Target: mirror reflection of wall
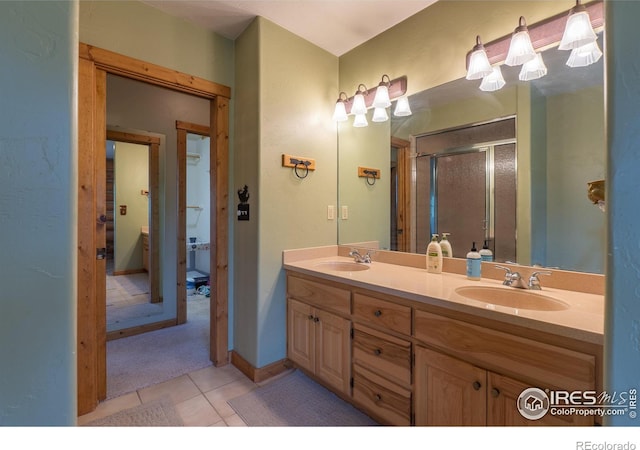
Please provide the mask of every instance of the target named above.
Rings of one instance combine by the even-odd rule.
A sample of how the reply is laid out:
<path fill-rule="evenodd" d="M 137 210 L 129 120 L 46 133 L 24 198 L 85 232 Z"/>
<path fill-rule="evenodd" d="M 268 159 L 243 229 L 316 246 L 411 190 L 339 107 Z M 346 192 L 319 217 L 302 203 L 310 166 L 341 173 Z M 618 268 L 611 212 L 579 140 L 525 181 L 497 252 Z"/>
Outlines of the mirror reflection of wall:
<path fill-rule="evenodd" d="M 210 176 L 209 172 L 210 162 L 210 138 L 189 133 L 187 137 L 186 184 L 186 199 L 187 203 L 186 214 L 187 260 L 187 295 L 209 295 L 210 269 Z"/>
<path fill-rule="evenodd" d="M 407 118 L 392 119 L 388 137 L 412 141 L 412 163 L 409 175 L 414 176 L 419 159 L 415 158 L 417 137 L 443 130 L 468 126 L 510 116 L 516 117 L 516 205 L 515 220 L 517 237 L 515 258 L 517 263 L 597 273 L 604 273 L 605 215 L 587 199 L 587 182 L 605 178 L 605 163 L 603 58 L 591 66 L 571 69 L 565 65 L 567 54 L 552 47 L 542 53 L 549 73 L 539 80 L 524 82 L 518 80 L 519 67 L 502 67 L 507 86 L 496 92 L 479 91 L 479 82 L 460 79 L 409 96 L 413 115 Z M 353 204 L 378 204 L 383 205 L 392 196 L 371 190 L 365 192 L 350 175 L 355 165 L 366 165 L 366 159 L 376 157 L 382 132 L 378 129 L 349 129 L 339 125 L 339 201 L 346 199 Z M 388 248 L 391 230 L 388 214 L 380 213 L 375 226 L 355 226 L 355 220 L 339 222 L 338 244 L 378 241 L 381 248 Z M 414 182 L 411 186 L 411 201 L 407 216 L 411 218 L 411 252 L 425 252 L 425 235 L 432 231 L 417 221 L 417 217 L 426 213 L 417 207 L 417 195 L 430 195 Z M 376 218 L 371 211 L 365 211 L 369 216 L 363 222 L 372 223 Z M 470 247 L 471 242 L 458 242 L 463 248 Z M 390 178 L 390 166 L 381 176 Z M 476 148 L 487 141 L 482 140 L 470 146 Z M 429 210 L 429 224 L 434 217 Z M 452 233 L 451 240 L 456 244 L 456 237 Z"/>

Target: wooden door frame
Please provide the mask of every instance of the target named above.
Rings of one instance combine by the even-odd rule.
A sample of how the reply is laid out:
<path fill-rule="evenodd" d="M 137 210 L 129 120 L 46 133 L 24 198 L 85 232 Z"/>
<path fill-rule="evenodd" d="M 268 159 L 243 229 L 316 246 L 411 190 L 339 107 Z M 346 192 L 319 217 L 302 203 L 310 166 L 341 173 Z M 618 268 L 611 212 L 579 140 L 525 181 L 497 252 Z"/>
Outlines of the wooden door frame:
<path fill-rule="evenodd" d="M 210 100 L 210 155 L 215 172 L 215 195 L 211 197 L 212 257 L 216 262 L 211 274 L 212 284 L 210 302 L 211 307 L 210 358 L 215 366 L 227 364 L 229 360 L 228 349 L 228 222 L 229 102 L 231 89 L 226 86 L 86 44 L 79 43 L 78 96 L 78 223 L 77 235 L 78 255 L 77 353 L 78 415 L 94 411 L 100 400 L 106 399 L 106 311 L 104 295 L 98 287 L 100 273 L 106 274 L 105 260 L 96 260 L 97 243 L 104 242 L 104 224 L 101 231 L 100 216 L 105 214 L 105 187 L 96 185 L 98 171 L 105 171 L 106 119 L 106 74 L 110 73 L 198 96 Z"/>
<path fill-rule="evenodd" d="M 160 278 L 159 263 L 159 234 L 158 232 L 160 224 L 159 203 L 159 154 L 161 141 L 159 137 L 123 131 L 106 129 L 106 139 L 119 142 L 123 142 L 147 146 L 149 150 L 148 161 L 149 182 L 148 187 L 151 210 L 151 216 L 149 219 L 149 242 L 150 246 L 149 257 L 149 276 L 150 300 L 153 304 L 160 302 L 160 293 L 159 284 Z"/>
<path fill-rule="evenodd" d="M 411 197 L 411 176 L 410 141 L 395 137 L 391 137 L 391 146 L 397 148 L 397 172 L 398 176 L 397 191 L 398 202 L 397 207 L 397 229 L 403 229 L 402 233 L 397 237 L 398 251 L 409 252 L 411 243 L 411 209 L 410 205 Z"/>

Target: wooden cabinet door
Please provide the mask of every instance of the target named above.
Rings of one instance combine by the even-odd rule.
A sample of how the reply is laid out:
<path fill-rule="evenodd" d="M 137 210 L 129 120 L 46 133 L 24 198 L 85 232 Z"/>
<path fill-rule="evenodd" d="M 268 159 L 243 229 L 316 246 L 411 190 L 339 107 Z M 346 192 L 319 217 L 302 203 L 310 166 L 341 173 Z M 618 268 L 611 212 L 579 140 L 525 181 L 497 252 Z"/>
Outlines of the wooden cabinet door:
<path fill-rule="evenodd" d="M 415 425 L 444 426 L 482 426 L 486 424 L 486 371 L 470 364 L 420 346 L 415 347 Z"/>
<path fill-rule="evenodd" d="M 350 391 L 350 331 L 351 325 L 349 320 L 315 308 L 314 314 L 315 334 L 315 374 L 329 385 L 343 393 L 348 395 Z"/>
<path fill-rule="evenodd" d="M 518 410 L 517 405 L 517 399 L 524 390 L 531 387 L 536 387 L 490 371 L 487 378 L 488 384 L 488 391 L 487 424 L 495 426 L 559 426 L 594 425 L 594 417 L 569 415 L 565 416 L 553 415 L 549 412 L 541 418 L 536 420 L 531 420 L 522 416 Z"/>
<path fill-rule="evenodd" d="M 310 372 L 314 371 L 315 345 L 313 308 L 306 304 L 292 299 L 288 299 L 287 342 L 288 357 L 297 364 Z"/>

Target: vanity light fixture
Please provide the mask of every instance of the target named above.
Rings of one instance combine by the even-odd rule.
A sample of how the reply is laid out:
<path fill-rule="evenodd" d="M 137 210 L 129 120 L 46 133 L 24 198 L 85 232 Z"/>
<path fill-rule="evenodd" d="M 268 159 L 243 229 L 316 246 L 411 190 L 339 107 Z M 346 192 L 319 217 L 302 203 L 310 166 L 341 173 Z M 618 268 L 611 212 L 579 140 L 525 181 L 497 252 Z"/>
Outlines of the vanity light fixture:
<path fill-rule="evenodd" d="M 519 20 L 519 25 L 514 29 L 505 63 L 510 66 L 515 66 L 523 64 L 534 58 L 536 54 L 532 44 L 528 29 L 524 18 L 522 15 Z"/>
<path fill-rule="evenodd" d="M 476 36 L 476 44 L 473 48 L 469 60 L 466 78 L 468 80 L 474 80 L 479 79 L 491 74 L 493 70 L 487 56 L 484 46 L 481 41 L 480 36 Z"/>
<path fill-rule="evenodd" d="M 360 84 L 357 89 L 356 93 L 354 95 L 353 100 L 353 104 L 351 109 L 351 113 L 357 116 L 366 114 L 367 110 L 367 106 L 366 106 L 364 94 L 367 93 L 367 89 L 364 84 Z M 362 87 L 365 90 L 361 90 Z"/>
<path fill-rule="evenodd" d="M 339 97 L 336 103 L 333 116 L 333 121 L 338 122 L 343 122 L 348 120 L 346 109 L 346 103 L 348 99 L 346 92 L 340 92 Z M 344 100 L 343 98 L 344 95 Z"/>
<path fill-rule="evenodd" d="M 506 83 L 503 77 L 502 72 L 499 66 L 494 66 L 491 74 L 484 77 L 480 85 L 480 90 L 487 92 L 492 92 L 501 89 Z"/>
<path fill-rule="evenodd" d="M 598 61 L 602 57 L 602 53 L 596 41 L 572 50 L 569 58 L 566 63 L 567 66 L 572 67 L 584 67 L 592 64 Z"/>
<path fill-rule="evenodd" d="M 369 89 L 363 84 L 359 85 L 353 97 L 348 98 L 344 91 L 340 93 L 335 105 L 333 116 L 333 121 L 338 122 L 342 122 L 347 120 L 349 115 L 355 115 L 353 127 L 365 127 L 369 125 L 366 116 L 368 108 L 374 108 L 372 122 L 383 122 L 389 119 L 389 115 L 385 109 L 391 106 L 391 101 L 395 99 L 399 99 L 394 112 L 394 116 L 406 116 L 411 115 L 411 110 L 405 95 L 407 90 L 407 77 L 403 76 L 392 80 L 385 74 L 376 88 Z"/>
<path fill-rule="evenodd" d="M 537 53 L 535 58 L 523 64 L 521 70 L 519 74 L 519 79 L 522 81 L 529 81 L 541 78 L 547 74 L 547 68 L 543 61 L 541 53 Z"/>
<path fill-rule="evenodd" d="M 576 5 L 570 10 L 564 31 L 563 36 L 558 48 L 560 50 L 572 50 L 583 46 L 587 44 L 595 42 L 597 38 L 592 26 L 590 17 L 584 5 L 580 4 L 580 0 L 576 0 Z"/>
<path fill-rule="evenodd" d="M 389 89 L 390 80 L 387 74 L 382 76 L 382 79 L 377 88 L 375 96 L 372 105 L 375 108 L 386 108 L 392 105 L 389 96 Z M 386 76 L 387 81 L 384 80 Z"/>
<path fill-rule="evenodd" d="M 541 51 L 558 45 L 561 41 L 565 41 L 558 49 L 566 48 L 571 50 L 571 54 L 566 64 L 570 67 L 582 67 L 597 62 L 602 56 L 602 52 L 598 46 L 596 33 L 603 29 L 604 23 L 604 0 L 595 0 L 588 2 L 583 5 L 577 0 L 575 7 L 570 10 L 568 18 L 566 13 L 561 13 L 536 23 L 530 26 L 526 25 L 524 17 L 520 17 L 519 25 L 511 35 L 504 36 L 483 45 L 489 64 L 494 67 L 495 72 L 489 75 L 484 76 L 480 89 L 484 91 L 494 91 L 504 86 L 504 80 L 495 68 L 502 64 L 512 65 L 531 64 L 527 68 L 523 67 L 520 73 L 520 81 L 533 80 L 547 73 L 543 62 L 535 66 L 530 60 L 536 58 L 536 51 Z M 472 56 L 477 49 L 475 48 L 466 54 L 467 73 L 471 72 L 471 62 Z M 575 40 L 567 37 L 575 34 L 583 36 Z M 574 26 L 582 31 L 577 33 L 572 30 Z M 582 45 L 578 43 L 592 40 Z"/>

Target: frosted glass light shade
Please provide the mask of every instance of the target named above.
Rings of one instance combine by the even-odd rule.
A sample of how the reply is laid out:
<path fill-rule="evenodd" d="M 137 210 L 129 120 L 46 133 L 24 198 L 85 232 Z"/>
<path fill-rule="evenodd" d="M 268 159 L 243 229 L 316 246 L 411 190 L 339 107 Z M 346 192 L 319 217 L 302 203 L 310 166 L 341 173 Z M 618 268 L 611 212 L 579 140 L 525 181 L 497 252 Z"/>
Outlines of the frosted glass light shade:
<path fill-rule="evenodd" d="M 470 57 L 468 70 L 466 77 L 467 80 L 473 80 L 482 78 L 492 72 L 492 69 L 485 50 L 483 48 L 473 51 Z"/>
<path fill-rule="evenodd" d="M 591 25 L 590 18 L 586 10 L 580 10 L 582 11 L 572 12 L 568 18 L 562 38 L 558 48 L 560 50 L 570 50 L 575 49 L 596 41 L 597 37 Z"/>
<path fill-rule="evenodd" d="M 356 127 L 364 127 L 368 126 L 368 123 L 365 114 L 357 114 L 354 119 L 353 126 Z"/>
<path fill-rule="evenodd" d="M 386 108 L 375 108 L 374 111 L 372 119 L 373 122 L 383 122 L 387 121 L 389 117 L 388 116 L 386 110 Z"/>
<path fill-rule="evenodd" d="M 343 122 L 348 120 L 348 116 L 347 116 L 345 104 L 343 101 L 340 100 L 336 102 L 336 103 L 333 115 L 333 118 L 332 118 L 334 122 Z"/>
<path fill-rule="evenodd" d="M 353 104 L 352 106 L 351 113 L 355 115 L 362 115 L 366 114 L 367 110 L 367 109 L 364 96 L 362 93 L 356 93 L 353 100 Z"/>
<path fill-rule="evenodd" d="M 584 67 L 592 64 L 598 61 L 602 56 L 602 52 L 598 46 L 597 42 L 593 42 L 572 50 L 569 58 L 566 64 L 570 67 Z"/>
<path fill-rule="evenodd" d="M 393 114 L 397 117 L 401 117 L 410 116 L 412 113 L 407 96 L 403 96 L 398 98 L 395 109 Z"/>
<path fill-rule="evenodd" d="M 503 77 L 501 70 L 499 66 L 494 66 L 491 74 L 484 77 L 480 85 L 480 89 L 483 91 L 490 92 L 498 90 L 502 88 L 506 83 Z"/>
<path fill-rule="evenodd" d="M 373 103 L 373 108 L 388 108 L 391 104 L 389 96 L 388 86 L 380 84 L 377 88 Z"/>
<path fill-rule="evenodd" d="M 513 33 L 505 63 L 510 66 L 515 66 L 523 64 L 535 58 L 536 53 L 532 45 L 528 31 L 524 30 L 522 31 L 518 31 Z"/>
<path fill-rule="evenodd" d="M 547 74 L 547 68 L 544 62 L 540 53 L 537 53 L 535 58 L 523 64 L 522 68 L 519 75 L 519 79 L 522 81 L 529 81 L 541 78 Z"/>

